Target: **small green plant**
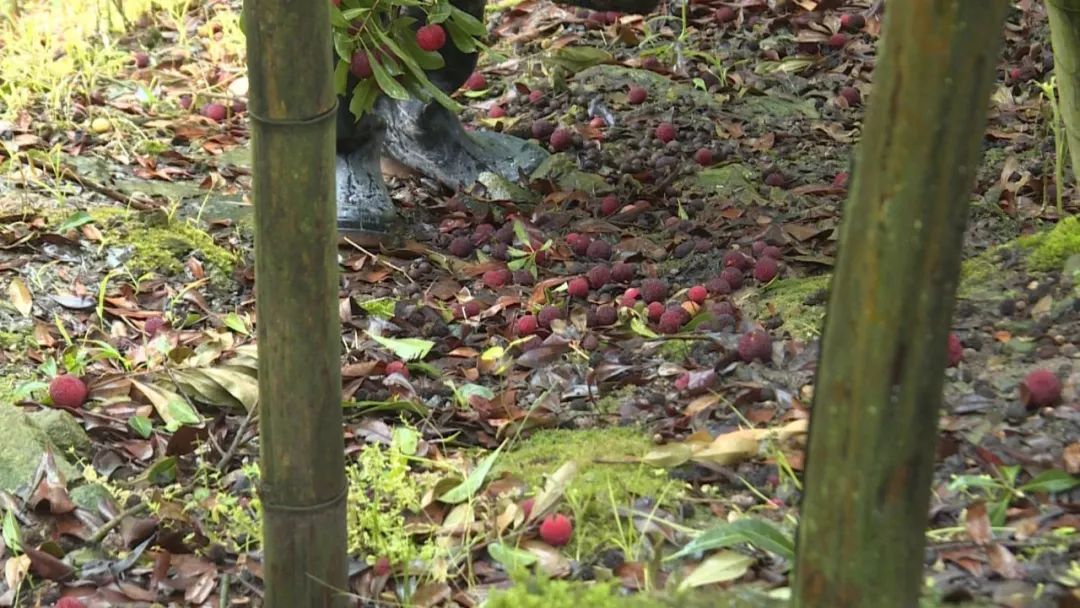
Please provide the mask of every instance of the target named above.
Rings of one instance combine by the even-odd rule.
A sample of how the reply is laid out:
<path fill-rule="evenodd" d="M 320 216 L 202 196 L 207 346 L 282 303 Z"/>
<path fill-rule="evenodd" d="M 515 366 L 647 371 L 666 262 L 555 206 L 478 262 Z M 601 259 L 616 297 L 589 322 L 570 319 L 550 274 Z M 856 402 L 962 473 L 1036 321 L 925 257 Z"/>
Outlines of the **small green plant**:
<path fill-rule="evenodd" d="M 1066 154 L 1067 139 L 1063 132 L 1063 119 L 1061 115 L 1060 105 L 1056 93 L 1057 87 L 1056 76 L 1052 76 L 1049 81 L 1037 84 L 1049 103 L 1051 113 L 1050 124 L 1054 138 L 1055 152 L 1055 163 L 1054 172 L 1056 188 L 1056 205 L 1059 217 L 1063 217 L 1064 173 L 1064 165 Z"/>
<path fill-rule="evenodd" d="M 955 476 L 949 485 L 950 490 L 965 492 L 976 490 L 989 502 L 989 514 L 991 525 L 999 527 L 1005 524 L 1008 507 L 1014 502 L 1026 499 L 1026 493 L 1052 493 L 1065 492 L 1080 485 L 1080 479 L 1060 470 L 1047 470 L 1023 484 L 1016 483 L 1021 469 L 1018 465 L 998 467 L 994 476 L 986 475 L 963 475 Z"/>
<path fill-rule="evenodd" d="M 535 279 L 538 275 L 538 258 L 546 255 L 553 245 L 553 241 L 549 239 L 538 247 L 534 246 L 523 225 L 519 220 L 513 223 L 514 231 L 521 248 L 509 247 L 507 251 L 511 259 L 507 265 L 510 270 L 517 270 L 526 269 Z"/>

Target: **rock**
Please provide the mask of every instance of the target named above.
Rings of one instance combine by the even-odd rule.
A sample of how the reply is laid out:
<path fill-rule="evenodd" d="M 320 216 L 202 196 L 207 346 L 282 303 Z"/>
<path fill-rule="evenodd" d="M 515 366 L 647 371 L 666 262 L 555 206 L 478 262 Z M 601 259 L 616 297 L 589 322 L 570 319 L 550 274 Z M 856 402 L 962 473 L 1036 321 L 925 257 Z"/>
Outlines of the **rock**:
<path fill-rule="evenodd" d="M 45 450 L 51 450 L 59 471 L 69 482 L 81 478 L 81 472 L 68 461 L 65 452 L 56 445 L 32 417 L 9 403 L 0 403 L 0 490 L 15 492 L 31 483 Z M 82 440 L 71 438 L 71 429 L 56 434 L 65 441 L 76 445 L 81 444 Z M 66 423 L 49 423 L 55 433 L 56 429 L 66 426 Z M 58 412 L 70 417 L 66 412 Z M 84 436 L 86 443 L 90 440 Z"/>
<path fill-rule="evenodd" d="M 59 450 L 66 454 L 73 450 L 77 452 L 86 452 L 92 447 L 89 437 L 75 418 L 69 412 L 59 409 L 44 409 L 35 412 L 31 412 L 27 414 L 31 422 L 44 432 Z"/>

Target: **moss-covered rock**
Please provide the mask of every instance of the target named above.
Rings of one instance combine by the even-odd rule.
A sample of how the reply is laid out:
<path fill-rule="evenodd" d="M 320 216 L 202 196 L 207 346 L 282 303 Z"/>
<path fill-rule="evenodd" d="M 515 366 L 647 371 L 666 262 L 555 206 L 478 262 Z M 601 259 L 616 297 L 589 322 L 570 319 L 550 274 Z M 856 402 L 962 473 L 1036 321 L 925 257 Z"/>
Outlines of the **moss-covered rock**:
<path fill-rule="evenodd" d="M 578 472 L 565 491 L 565 511 L 575 517 L 575 528 L 570 550 L 586 556 L 602 547 L 627 545 L 627 526 L 615 516 L 615 509 L 632 508 L 635 499 L 641 497 L 651 498 L 662 504 L 682 495 L 683 485 L 669 478 L 665 470 L 646 466 L 635 461 L 651 449 L 652 442 L 639 428 L 617 428 L 580 430 L 547 430 L 538 432 L 503 455 L 495 466 L 495 474 L 507 473 L 521 479 L 538 492 L 543 486 L 545 477 L 571 459 L 578 464 Z"/>
<path fill-rule="evenodd" d="M 1080 217 L 1073 216 L 1063 219 L 1051 230 L 1023 237 L 1017 241 L 1020 246 L 1029 249 L 1028 264 L 1031 269 L 1045 271 L 1061 269 L 1069 257 L 1080 253 Z"/>
<path fill-rule="evenodd" d="M 80 477 L 80 472 L 65 457 L 64 452 L 57 447 L 43 430 L 24 412 L 9 403 L 0 402 L 0 490 L 15 492 L 32 481 L 45 449 L 51 450 L 59 472 L 69 481 Z"/>
<path fill-rule="evenodd" d="M 29 420 L 36 426 L 44 432 L 56 447 L 65 453 L 74 452 L 84 452 L 90 449 L 91 443 L 89 438 L 85 431 L 75 418 L 69 412 L 59 409 L 45 409 L 28 413 Z"/>

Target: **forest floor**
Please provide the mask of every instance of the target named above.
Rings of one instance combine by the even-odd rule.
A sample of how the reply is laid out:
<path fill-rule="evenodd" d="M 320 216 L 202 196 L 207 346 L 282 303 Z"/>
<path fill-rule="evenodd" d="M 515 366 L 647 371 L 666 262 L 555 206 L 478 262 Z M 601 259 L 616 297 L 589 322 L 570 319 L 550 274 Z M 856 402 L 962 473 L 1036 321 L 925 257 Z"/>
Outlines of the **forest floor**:
<path fill-rule="evenodd" d="M 818 343 L 850 163 L 870 85 L 880 21 L 862 16 L 870 0 L 812 13 L 817 2 L 707 1 L 644 16 L 590 13 L 537 0 L 489 6 L 490 49 L 480 63 L 486 82 L 458 95 L 468 124 L 526 136 L 569 128 L 571 141 L 520 189 L 495 182 L 452 193 L 422 177 L 387 164 L 392 193 L 415 234 L 402 246 L 380 251 L 343 242 L 340 249 L 343 394 L 349 481 L 350 592 L 358 605 L 606 606 L 668 601 L 678 593 L 725 592 L 730 606 L 787 597 Z M 2 503 L 0 606 L 261 605 L 250 154 L 239 3 L 130 0 L 123 18 L 110 3 L 28 1 L 0 24 L 0 155 L 0 495 Z M 1058 134 L 1048 85 L 1053 64 L 1043 3 L 1020 0 L 1011 12 L 971 207 L 928 523 L 924 598 L 928 605 L 1080 606 L 1080 229 L 1076 190 L 1055 187 Z M 49 387 L 61 373 L 86 381 L 87 400 L 74 387 Z M 662 122 L 674 127 L 671 142 L 657 138 Z M 210 102 L 229 110 L 218 121 Z"/>

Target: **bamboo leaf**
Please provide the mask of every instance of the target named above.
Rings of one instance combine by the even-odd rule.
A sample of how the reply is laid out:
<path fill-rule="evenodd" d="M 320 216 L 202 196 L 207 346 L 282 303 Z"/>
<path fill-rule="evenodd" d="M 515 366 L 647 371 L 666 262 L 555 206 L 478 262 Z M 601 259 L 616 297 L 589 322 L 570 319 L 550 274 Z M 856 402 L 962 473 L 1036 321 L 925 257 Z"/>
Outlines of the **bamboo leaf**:
<path fill-rule="evenodd" d="M 368 332 L 369 337 L 389 349 L 399 358 L 406 361 L 418 360 L 425 358 L 435 344 L 434 342 L 415 338 L 389 338 L 372 334 Z"/>
<path fill-rule="evenodd" d="M 462 483 L 441 495 L 438 499 L 445 503 L 454 504 L 463 502 L 473 496 L 477 490 L 479 490 L 493 465 L 500 454 L 503 446 L 501 444 L 500 447 L 486 457 L 469 475 Z"/>

